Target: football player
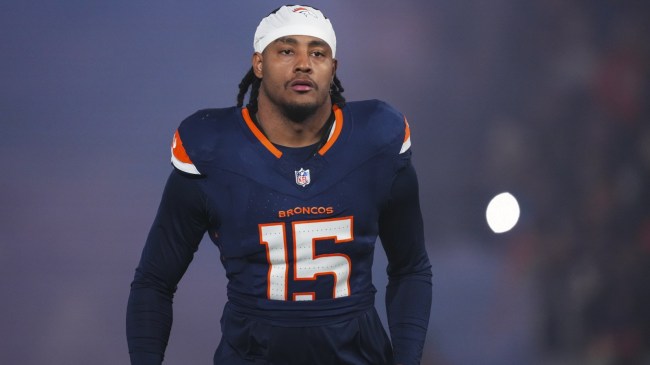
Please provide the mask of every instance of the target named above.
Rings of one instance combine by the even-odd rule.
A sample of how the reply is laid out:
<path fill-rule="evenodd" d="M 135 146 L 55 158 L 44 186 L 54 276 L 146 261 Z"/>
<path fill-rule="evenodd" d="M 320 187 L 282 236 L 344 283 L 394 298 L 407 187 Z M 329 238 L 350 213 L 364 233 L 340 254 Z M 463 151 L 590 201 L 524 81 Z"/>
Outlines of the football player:
<path fill-rule="evenodd" d="M 283 6 L 262 19 L 255 34 L 251 69 L 241 82 L 237 107 L 200 110 L 182 122 L 172 138 L 171 159 L 174 169 L 170 175 L 132 283 L 127 312 L 127 334 L 131 364 L 161 364 L 172 324 L 172 297 L 205 232 L 219 249 L 228 280 L 226 304 L 221 319 L 222 337 L 213 358 L 214 364 L 322 365 L 363 364 L 372 365 L 419 364 L 428 324 L 431 300 L 431 267 L 425 248 L 416 174 L 412 165 L 410 130 L 405 117 L 386 103 L 376 100 L 345 102 L 337 75 L 336 37 L 330 21 L 319 10 L 304 5 Z M 377 236 L 387 255 L 389 281 L 385 299 L 390 335 L 384 330 L 375 308 L 371 269 Z"/>

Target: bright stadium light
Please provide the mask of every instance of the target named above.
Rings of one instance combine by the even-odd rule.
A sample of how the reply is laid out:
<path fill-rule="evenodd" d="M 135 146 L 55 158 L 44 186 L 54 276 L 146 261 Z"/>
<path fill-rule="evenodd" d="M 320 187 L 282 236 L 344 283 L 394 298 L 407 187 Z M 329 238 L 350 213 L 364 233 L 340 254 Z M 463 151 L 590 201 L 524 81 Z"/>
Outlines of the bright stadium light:
<path fill-rule="evenodd" d="M 504 233 L 512 229 L 518 221 L 520 214 L 520 210 L 519 205 L 515 197 L 511 194 L 507 192 L 503 192 L 492 198 L 487 207 L 486 212 L 486 218 L 489 228 L 495 233 Z"/>

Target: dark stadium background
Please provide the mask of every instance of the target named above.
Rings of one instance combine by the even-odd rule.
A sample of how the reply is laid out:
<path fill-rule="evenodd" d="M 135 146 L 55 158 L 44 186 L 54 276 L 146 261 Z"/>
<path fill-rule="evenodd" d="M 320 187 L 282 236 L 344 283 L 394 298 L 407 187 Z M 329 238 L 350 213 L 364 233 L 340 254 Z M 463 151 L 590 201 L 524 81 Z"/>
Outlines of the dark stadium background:
<path fill-rule="evenodd" d="M 310 1 L 331 17 L 338 36 L 339 75 L 349 99 L 382 98 L 405 112 L 411 124 L 415 166 L 419 172 L 428 247 L 434 268 L 434 301 L 424 364 L 465 365 L 484 364 L 648 364 L 650 360 L 650 43 L 649 2 L 556 0 L 366 1 Z M 281 2 L 275 1 L 54 1 L 8 0 L 0 8 L 0 364 L 126 364 L 128 359 L 123 322 L 130 281 L 169 170 L 169 147 L 174 129 L 183 118 L 201 107 L 231 106 L 252 54 L 252 35 L 259 20 Z M 215 246 L 205 240 L 178 291 L 175 307 L 175 322 L 167 354 L 168 364 L 208 364 L 220 336 L 218 328 L 224 293 L 223 273 Z M 508 190 L 521 202 L 521 219 L 511 232 L 491 234 L 483 216 L 489 197 Z M 384 260 L 379 254 L 376 268 L 377 302 L 383 314 Z"/>

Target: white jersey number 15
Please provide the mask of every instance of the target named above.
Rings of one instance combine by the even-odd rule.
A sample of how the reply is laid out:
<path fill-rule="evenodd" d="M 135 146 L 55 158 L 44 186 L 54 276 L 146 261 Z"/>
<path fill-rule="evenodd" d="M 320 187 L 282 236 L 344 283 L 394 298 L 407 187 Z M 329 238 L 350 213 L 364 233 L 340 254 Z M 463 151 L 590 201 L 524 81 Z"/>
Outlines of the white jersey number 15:
<path fill-rule="evenodd" d="M 316 280 L 319 275 L 332 275 L 334 279 L 333 298 L 345 297 L 350 295 L 349 279 L 351 270 L 351 260 L 347 255 L 336 253 L 316 255 L 316 245 L 319 240 L 333 240 L 337 244 L 353 241 L 353 217 L 338 218 L 317 220 L 292 222 L 294 262 L 294 274 L 293 281 Z M 288 300 L 288 266 L 289 262 L 288 255 L 285 223 L 259 224 L 260 243 L 266 246 L 267 258 L 269 263 L 267 293 L 268 298 L 274 300 Z M 314 292 L 293 293 L 292 300 L 298 301 L 305 300 L 316 300 Z"/>

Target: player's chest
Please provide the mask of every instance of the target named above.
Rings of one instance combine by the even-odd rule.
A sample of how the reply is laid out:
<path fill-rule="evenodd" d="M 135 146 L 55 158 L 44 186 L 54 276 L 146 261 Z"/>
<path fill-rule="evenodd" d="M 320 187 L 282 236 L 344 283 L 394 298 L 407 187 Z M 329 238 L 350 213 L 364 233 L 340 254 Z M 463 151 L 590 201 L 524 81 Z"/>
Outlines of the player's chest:
<path fill-rule="evenodd" d="M 369 237 L 368 241 L 374 241 L 380 207 L 385 201 L 390 184 L 390 174 L 373 164 L 361 165 L 343 174 L 330 166 L 316 164 L 280 163 L 272 170 L 236 172 L 221 170 L 204 184 L 209 210 L 224 253 L 234 256 L 243 256 L 261 251 L 260 242 L 278 240 L 290 241 L 301 240 L 307 242 L 340 236 L 341 239 Z"/>
<path fill-rule="evenodd" d="M 319 184 L 319 171 L 309 167 L 301 167 L 284 171 L 290 176 L 265 180 L 224 172 L 219 178 L 205 184 L 208 200 L 209 209 L 223 225 L 239 226 L 250 223 L 259 224 L 281 221 L 320 219 L 343 215 L 352 215 L 371 214 L 377 210 L 383 198 L 384 192 L 378 185 L 360 171 L 350 174 L 348 178 Z"/>

